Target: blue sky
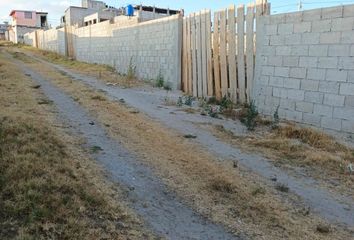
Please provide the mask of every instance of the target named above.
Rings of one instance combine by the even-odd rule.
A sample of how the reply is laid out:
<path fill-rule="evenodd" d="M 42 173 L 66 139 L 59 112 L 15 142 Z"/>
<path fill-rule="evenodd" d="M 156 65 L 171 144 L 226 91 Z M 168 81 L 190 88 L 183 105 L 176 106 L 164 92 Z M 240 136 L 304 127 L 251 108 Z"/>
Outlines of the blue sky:
<path fill-rule="evenodd" d="M 11 20 L 8 16 L 12 9 L 30 10 L 45 11 L 49 12 L 49 21 L 52 26 L 57 26 L 60 22 L 60 17 L 69 5 L 80 6 L 81 0 L 57 0 L 53 1 L 43 0 L 10 0 L 0 0 L 0 21 Z M 254 1 L 248 0 L 239 0 L 235 1 L 229 0 L 208 0 L 210 1 L 202 0 L 171 0 L 167 1 L 159 0 L 139 0 L 135 1 L 125 0 L 106 0 L 105 2 L 109 5 L 117 7 L 127 5 L 128 3 L 135 4 L 153 5 L 161 7 L 168 7 L 172 9 L 185 9 L 186 13 L 194 12 L 203 9 L 209 9 L 216 10 L 224 8 L 232 4 L 240 4 L 242 3 L 247 4 Z M 304 10 L 309 9 L 346 4 L 354 4 L 354 0 L 302 0 Z M 279 13 L 297 11 L 299 0 L 270 0 L 272 7 L 272 14 Z"/>

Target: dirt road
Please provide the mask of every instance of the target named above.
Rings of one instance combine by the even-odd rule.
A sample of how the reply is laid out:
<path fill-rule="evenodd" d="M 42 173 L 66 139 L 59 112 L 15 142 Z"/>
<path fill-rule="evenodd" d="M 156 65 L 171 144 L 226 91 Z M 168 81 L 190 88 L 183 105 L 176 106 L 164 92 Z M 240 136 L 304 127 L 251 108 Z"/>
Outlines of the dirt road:
<path fill-rule="evenodd" d="M 354 203 L 352 198 L 348 196 L 335 195 L 320 187 L 317 181 L 300 173 L 292 172 L 286 172 L 279 168 L 274 167 L 268 160 L 256 154 L 247 154 L 236 148 L 220 141 L 208 131 L 197 127 L 201 124 L 209 124 L 222 125 L 228 130 L 240 133 L 247 131 L 245 127 L 234 121 L 214 119 L 196 114 L 190 114 L 180 111 L 179 107 L 171 106 L 165 106 L 164 102 L 166 97 L 176 101 L 182 95 L 177 92 L 167 93 L 163 90 L 151 89 L 124 89 L 117 87 L 108 86 L 98 79 L 76 73 L 58 65 L 52 64 L 37 58 L 36 59 L 44 64 L 48 64 L 68 76 L 74 80 L 82 82 L 95 89 L 103 92 L 114 101 L 118 101 L 123 98 L 127 104 L 143 112 L 167 126 L 178 131 L 181 135 L 190 134 L 198 136 L 195 141 L 219 157 L 221 161 L 230 160 L 237 160 L 246 168 L 255 172 L 261 176 L 271 185 L 270 179 L 274 176 L 277 176 L 277 182 L 289 186 L 291 191 L 302 198 L 305 203 L 318 214 L 324 217 L 334 223 L 344 224 L 350 226 L 354 226 Z"/>
<path fill-rule="evenodd" d="M 62 66 L 45 61 L 27 52 L 23 59 L 13 59 L 10 55 L 6 55 L 9 61 L 15 61 L 23 73 L 29 76 L 40 85 L 41 89 L 54 104 L 58 112 L 58 118 L 70 127 L 71 132 L 83 138 L 87 149 L 94 149 L 93 156 L 107 171 L 110 179 L 127 188 L 127 199 L 131 206 L 151 229 L 160 236 L 170 239 L 305 239 L 350 239 L 353 234 L 354 218 L 354 204 L 350 197 L 330 193 L 327 189 L 317 186 L 316 180 L 306 176 L 285 171 L 259 155 L 246 153 L 225 142 L 218 139 L 209 131 L 199 126 L 206 124 L 219 124 L 230 130 L 241 134 L 247 132 L 243 126 L 233 121 L 209 118 L 198 114 L 189 114 L 174 106 L 166 106 L 166 100 L 177 100 L 180 95 L 150 88 L 125 89 L 108 85 L 96 78 L 72 71 Z M 276 183 L 290 187 L 290 193 L 277 192 L 274 188 Z M 332 224 L 327 233 L 318 232 L 319 226 L 326 226 Z M 188 134 L 195 135 L 196 139 L 185 139 L 183 136 Z M 232 167 L 236 160 L 238 166 L 237 170 Z M 277 183 L 269 180 L 276 175 Z"/>
<path fill-rule="evenodd" d="M 131 205 L 153 231 L 162 237 L 172 239 L 241 239 L 229 233 L 223 228 L 212 223 L 195 212 L 180 201 L 175 194 L 169 191 L 159 178 L 154 175 L 148 167 L 140 163 L 133 154 L 128 151 L 117 142 L 107 136 L 105 130 L 88 115 L 87 112 L 70 97 L 51 84 L 48 80 L 44 78 L 31 69 L 27 67 L 20 61 L 15 61 L 21 68 L 25 75 L 30 76 L 36 83 L 41 85 L 41 89 L 51 102 L 53 101 L 58 112 L 58 117 L 65 125 L 70 126 L 70 130 L 85 140 L 88 150 L 97 147 L 101 148 L 94 154 L 94 158 L 102 164 L 108 172 L 111 179 L 128 189 L 128 199 Z"/>

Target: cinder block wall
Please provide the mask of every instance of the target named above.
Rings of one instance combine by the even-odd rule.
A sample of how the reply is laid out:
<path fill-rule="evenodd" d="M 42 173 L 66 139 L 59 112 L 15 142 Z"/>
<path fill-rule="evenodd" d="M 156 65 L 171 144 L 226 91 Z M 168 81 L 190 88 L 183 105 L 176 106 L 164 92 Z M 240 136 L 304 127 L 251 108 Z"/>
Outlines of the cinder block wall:
<path fill-rule="evenodd" d="M 52 29 L 45 31 L 39 31 L 38 34 L 38 47 L 41 49 L 58 53 L 59 54 L 65 55 L 65 50 L 66 52 L 65 45 L 65 32 L 64 28 L 60 28 L 62 29 Z"/>
<path fill-rule="evenodd" d="M 51 29 L 46 31 L 42 30 L 38 30 L 24 35 L 24 43 L 31 46 L 36 47 L 38 44 L 38 48 L 49 51 L 55 52 L 59 54 L 65 55 L 66 50 L 65 47 L 65 33 L 64 28 L 60 28 L 62 29 Z M 36 36 L 37 33 L 37 38 Z"/>
<path fill-rule="evenodd" d="M 36 46 L 35 39 L 35 32 L 30 32 L 32 33 L 28 33 L 24 35 L 24 44 L 29 45 L 34 47 Z"/>
<path fill-rule="evenodd" d="M 38 47 L 42 49 L 65 55 L 66 51 L 66 44 L 73 43 L 72 49 L 77 60 L 92 63 L 106 64 L 115 67 L 119 73 L 127 73 L 130 61 L 132 59 L 132 66 L 136 68 L 136 73 L 137 77 L 147 80 L 153 80 L 157 78 L 160 72 L 164 78 L 165 82 L 170 82 L 173 89 L 180 89 L 181 75 L 182 20 L 181 16 L 176 15 L 172 16 L 140 23 L 137 18 L 121 18 L 113 24 L 108 21 L 80 28 L 68 28 L 67 40 L 65 37 L 65 32 L 64 28 L 45 31 L 37 31 Z M 25 43 L 29 45 L 36 46 L 35 37 L 35 32 L 25 35 Z"/>
<path fill-rule="evenodd" d="M 105 64 L 113 66 L 121 73 L 127 73 L 130 61 L 131 59 L 133 67 L 136 67 L 136 75 L 140 78 L 148 80 L 156 79 L 160 72 L 164 78 L 165 82 L 170 82 L 175 89 L 180 88 L 181 56 L 181 30 L 182 24 L 180 16 L 173 16 L 141 23 L 133 22 L 124 27 L 118 24 L 112 24 L 105 22 L 89 26 L 76 29 L 74 33 L 74 47 L 77 60 L 94 63 Z"/>
<path fill-rule="evenodd" d="M 319 9 L 301 12 L 268 16 L 261 17 L 257 23 L 257 49 L 255 77 L 253 96 L 261 113 L 268 115 L 273 115 L 279 105 L 279 114 L 282 118 L 312 125 L 326 129 L 354 133 L 354 5 Z"/>

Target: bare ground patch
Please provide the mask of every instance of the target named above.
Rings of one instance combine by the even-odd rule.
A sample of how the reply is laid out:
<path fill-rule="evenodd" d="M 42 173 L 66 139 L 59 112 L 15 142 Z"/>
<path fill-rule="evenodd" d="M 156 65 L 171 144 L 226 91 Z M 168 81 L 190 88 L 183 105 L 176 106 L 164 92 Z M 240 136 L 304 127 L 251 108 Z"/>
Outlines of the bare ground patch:
<path fill-rule="evenodd" d="M 143 160 L 154 168 L 164 181 L 198 211 L 215 222 L 223 224 L 233 231 L 245 233 L 253 239 L 282 239 L 286 238 L 295 239 L 338 239 L 349 238 L 348 234 L 339 229 L 332 229 L 328 234 L 318 233 L 317 226 L 326 224 L 312 215 L 304 214 L 303 209 L 298 209 L 282 202 L 272 189 L 267 188 L 250 175 L 245 174 L 231 166 L 226 166 L 217 162 L 214 157 L 198 146 L 190 139 L 186 139 L 172 131 L 166 129 L 160 124 L 153 121 L 141 113 L 132 114 L 130 109 L 122 103 L 93 99 L 94 96 L 100 95 L 104 97 L 103 93 L 96 91 L 61 74 L 49 67 L 31 63 L 31 67 L 52 80 L 55 84 L 68 93 L 93 114 L 100 122 L 104 124 L 111 135 L 122 142 L 124 146 L 140 155 Z"/>

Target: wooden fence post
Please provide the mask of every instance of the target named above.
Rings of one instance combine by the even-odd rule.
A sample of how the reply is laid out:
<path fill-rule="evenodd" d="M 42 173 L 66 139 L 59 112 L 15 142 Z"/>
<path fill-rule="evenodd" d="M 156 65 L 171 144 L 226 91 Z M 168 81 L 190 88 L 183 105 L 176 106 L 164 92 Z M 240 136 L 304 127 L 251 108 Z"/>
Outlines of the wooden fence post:
<path fill-rule="evenodd" d="M 251 90 L 253 85 L 254 77 L 254 35 L 255 37 L 254 30 L 254 6 L 255 5 L 251 4 L 247 6 L 246 25 L 246 61 L 247 71 L 246 69 L 247 75 L 247 100 L 250 104 L 251 98 Z"/>
<path fill-rule="evenodd" d="M 237 100 L 237 74 L 236 43 L 236 27 L 235 20 L 236 22 L 235 13 L 235 5 L 231 5 L 228 10 L 228 47 L 228 59 L 229 73 L 230 95 L 232 101 L 236 102 Z"/>
<path fill-rule="evenodd" d="M 238 61 L 238 74 L 239 94 L 239 99 L 240 103 L 245 103 L 246 98 L 245 95 L 245 66 L 244 45 L 244 5 L 240 5 L 237 9 L 237 37 L 238 41 L 237 42 L 238 52 L 237 57 L 238 55 L 237 63 Z"/>
<path fill-rule="evenodd" d="M 219 40 L 220 42 L 219 33 L 219 25 L 220 12 L 215 12 L 214 15 L 214 22 L 213 41 L 213 50 L 214 70 L 214 77 L 215 91 L 215 95 L 218 100 L 222 99 L 221 98 L 221 88 L 220 73 L 220 69 L 219 52 L 220 54 L 219 47 Z"/>

